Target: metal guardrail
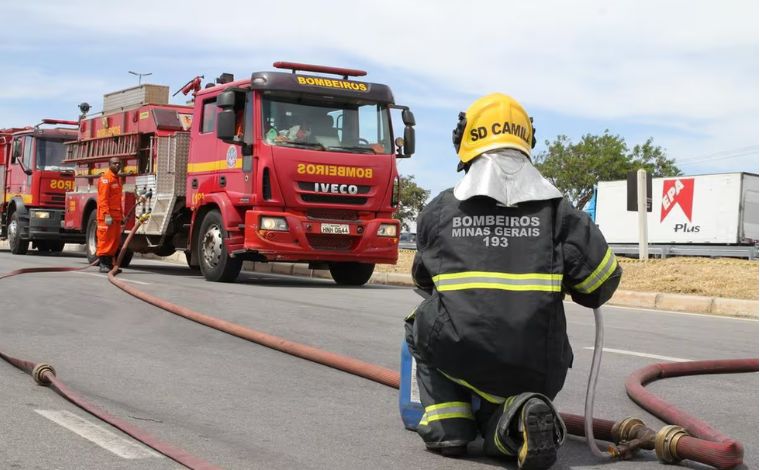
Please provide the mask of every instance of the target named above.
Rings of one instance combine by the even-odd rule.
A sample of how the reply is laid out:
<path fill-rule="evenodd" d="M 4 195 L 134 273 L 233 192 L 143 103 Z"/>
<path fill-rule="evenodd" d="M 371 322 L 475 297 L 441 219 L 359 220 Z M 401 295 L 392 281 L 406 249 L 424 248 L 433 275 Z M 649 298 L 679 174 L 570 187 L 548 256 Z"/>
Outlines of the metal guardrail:
<path fill-rule="evenodd" d="M 753 245 L 740 245 L 734 246 L 712 245 L 648 245 L 648 251 L 651 257 L 667 258 L 673 256 L 688 256 L 723 257 L 745 258 L 751 260 L 758 259 L 758 247 Z M 616 255 L 638 256 L 639 248 L 637 244 L 633 245 L 610 244 L 610 247 Z"/>

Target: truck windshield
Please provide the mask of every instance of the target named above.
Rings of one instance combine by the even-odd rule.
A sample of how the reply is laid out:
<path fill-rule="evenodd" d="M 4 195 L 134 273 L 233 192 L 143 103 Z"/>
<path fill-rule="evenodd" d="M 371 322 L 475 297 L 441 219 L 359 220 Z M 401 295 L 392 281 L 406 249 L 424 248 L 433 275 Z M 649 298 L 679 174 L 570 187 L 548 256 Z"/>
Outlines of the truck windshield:
<path fill-rule="evenodd" d="M 63 163 L 65 153 L 64 140 L 60 139 L 48 139 L 36 138 L 36 169 L 41 170 L 55 171 L 64 170 L 69 170 L 75 166 L 72 164 L 67 164 Z"/>
<path fill-rule="evenodd" d="M 349 103 L 310 101 L 304 101 L 302 96 L 296 99 L 272 96 L 263 98 L 263 129 L 265 142 L 271 145 L 295 147 L 351 153 L 380 154 L 390 154 L 393 150 L 390 133 L 388 107 L 377 103 Z"/>

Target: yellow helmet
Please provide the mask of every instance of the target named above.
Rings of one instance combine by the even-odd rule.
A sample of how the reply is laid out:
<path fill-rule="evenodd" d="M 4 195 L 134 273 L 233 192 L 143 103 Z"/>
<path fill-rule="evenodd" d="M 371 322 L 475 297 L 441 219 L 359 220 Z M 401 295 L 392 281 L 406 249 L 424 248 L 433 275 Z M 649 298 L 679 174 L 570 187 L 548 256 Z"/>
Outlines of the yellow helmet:
<path fill-rule="evenodd" d="M 534 129 L 532 125 L 532 120 L 522 106 L 510 96 L 499 93 L 493 93 L 477 99 L 467 110 L 465 114 L 460 112 L 458 126 L 452 131 L 452 139 L 462 165 L 467 163 L 482 153 L 499 148 L 512 148 L 522 151 L 530 158 L 531 150 L 535 145 Z"/>

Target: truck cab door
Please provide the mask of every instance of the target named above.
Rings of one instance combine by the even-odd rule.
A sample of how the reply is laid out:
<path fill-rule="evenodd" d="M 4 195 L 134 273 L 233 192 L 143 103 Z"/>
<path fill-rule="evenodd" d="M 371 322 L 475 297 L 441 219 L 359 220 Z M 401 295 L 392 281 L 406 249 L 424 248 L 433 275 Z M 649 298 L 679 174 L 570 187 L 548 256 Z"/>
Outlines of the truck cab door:
<path fill-rule="evenodd" d="M 7 191 L 11 196 L 17 194 L 31 194 L 32 176 L 23 170 L 31 170 L 33 163 L 33 140 L 31 136 L 22 136 L 14 138 L 11 152 L 12 158 L 11 160 L 12 164 L 8 166 L 7 185 Z"/>

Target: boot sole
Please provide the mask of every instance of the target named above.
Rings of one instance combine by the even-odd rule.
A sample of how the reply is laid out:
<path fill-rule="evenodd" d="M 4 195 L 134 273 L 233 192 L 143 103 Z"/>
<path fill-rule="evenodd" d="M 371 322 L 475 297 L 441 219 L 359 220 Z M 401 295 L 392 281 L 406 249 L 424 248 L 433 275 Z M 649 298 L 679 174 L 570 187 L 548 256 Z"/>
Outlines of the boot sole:
<path fill-rule="evenodd" d="M 523 432 L 525 440 L 519 452 L 518 467 L 522 470 L 542 470 L 550 468 L 557 459 L 557 445 L 555 441 L 555 416 L 551 409 L 543 402 L 537 401 L 524 405 L 528 408 L 523 411 L 525 415 L 524 424 L 525 428 Z"/>

